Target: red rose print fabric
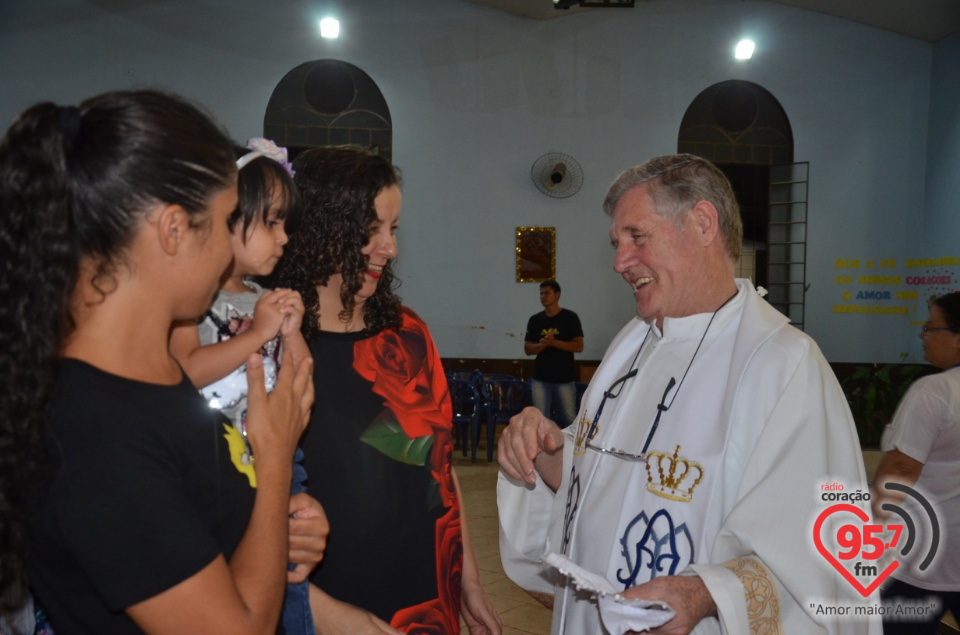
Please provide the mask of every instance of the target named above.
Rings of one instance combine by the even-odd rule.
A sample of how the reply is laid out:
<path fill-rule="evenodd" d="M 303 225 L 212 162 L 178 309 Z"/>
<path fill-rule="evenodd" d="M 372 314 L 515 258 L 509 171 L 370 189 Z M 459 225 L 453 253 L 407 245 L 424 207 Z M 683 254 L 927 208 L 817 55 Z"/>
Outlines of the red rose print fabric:
<path fill-rule="evenodd" d="M 426 326 L 416 314 L 405 307 L 401 329 L 384 331 L 354 344 L 353 369 L 364 379 L 372 384 L 372 391 L 381 398 L 384 411 L 378 418 L 376 430 L 364 433 L 376 439 L 369 443 L 399 461 L 428 468 L 436 487 L 436 494 L 442 515 L 435 522 L 436 598 L 397 611 L 391 621 L 391 626 L 410 634 L 458 634 L 459 627 L 462 561 L 463 554 L 459 505 L 452 470 L 452 406 L 439 355 Z"/>

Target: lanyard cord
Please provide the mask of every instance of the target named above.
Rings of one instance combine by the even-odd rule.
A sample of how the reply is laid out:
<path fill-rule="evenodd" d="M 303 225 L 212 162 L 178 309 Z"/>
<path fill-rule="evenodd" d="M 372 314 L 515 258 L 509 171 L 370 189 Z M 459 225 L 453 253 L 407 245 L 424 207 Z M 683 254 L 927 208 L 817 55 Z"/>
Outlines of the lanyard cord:
<path fill-rule="evenodd" d="M 645 454 L 659 425 L 661 415 L 666 411 L 670 409 L 675 401 L 690 369 L 701 347 L 718 312 L 732 300 L 736 295 L 736 293 L 719 306 L 713 313 L 689 363 L 674 393 L 669 405 L 665 404 L 666 399 L 669 392 L 676 383 L 675 378 L 671 377 L 660 402 L 657 406 L 657 413 L 650 431 L 641 451 L 641 455 Z"/>
<path fill-rule="evenodd" d="M 603 392 L 603 397 L 590 427 L 585 438 L 587 442 L 595 435 L 604 406 L 608 398 L 615 398 L 619 396 L 619 390 L 615 396 L 612 391 L 619 385 L 621 390 L 626 381 L 638 374 L 639 368 L 635 366 L 652 330 L 652 326 L 647 332 L 635 356 L 630 365 L 627 373 L 615 381 L 608 389 Z"/>

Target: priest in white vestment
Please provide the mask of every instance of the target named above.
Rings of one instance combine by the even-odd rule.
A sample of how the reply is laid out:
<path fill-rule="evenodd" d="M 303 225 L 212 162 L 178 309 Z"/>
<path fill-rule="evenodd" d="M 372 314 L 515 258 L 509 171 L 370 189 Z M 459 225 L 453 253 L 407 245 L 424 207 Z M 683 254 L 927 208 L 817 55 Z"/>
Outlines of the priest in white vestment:
<path fill-rule="evenodd" d="M 633 289 L 638 315 L 614 338 L 584 396 L 577 422 L 563 431 L 533 408 L 515 416 L 501 438 L 498 458 L 502 469 L 498 486 L 502 560 L 507 574 L 522 588 L 554 598 L 552 634 L 607 635 L 612 624 L 602 621 L 596 595 L 577 586 L 542 560 L 551 551 L 604 578 L 625 598 L 664 601 L 676 616 L 648 632 L 811 635 L 819 633 L 880 633 L 879 622 L 870 618 L 821 614 L 823 607 L 868 603 L 814 548 L 812 526 L 825 507 L 821 486 L 839 482 L 849 491 L 868 491 L 858 439 L 843 393 L 816 344 L 759 296 L 749 281 L 733 278 L 742 240 L 739 210 L 726 177 L 709 162 L 690 154 L 662 157 L 623 173 L 611 187 L 603 207 L 612 219 L 610 234 L 615 251 L 614 268 Z"/>

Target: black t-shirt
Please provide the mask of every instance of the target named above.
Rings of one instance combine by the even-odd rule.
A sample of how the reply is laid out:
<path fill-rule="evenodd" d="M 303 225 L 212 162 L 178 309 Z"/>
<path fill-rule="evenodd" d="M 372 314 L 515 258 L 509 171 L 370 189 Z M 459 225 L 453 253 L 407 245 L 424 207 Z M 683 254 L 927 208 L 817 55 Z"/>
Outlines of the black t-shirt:
<path fill-rule="evenodd" d="M 552 330 L 556 340 L 569 341 L 584 335 L 578 315 L 572 311 L 561 308 L 560 312 L 553 317 L 549 317 L 542 311 L 534 315 L 528 320 L 525 341 L 537 343 Z M 551 383 L 567 383 L 576 381 L 574 353 L 560 350 L 553 347 L 548 347 L 536 355 L 534 373 L 533 377 L 538 380 Z"/>
<path fill-rule="evenodd" d="M 325 558 L 312 576 L 312 581 L 333 597 L 366 609 L 389 623 L 399 611 L 438 599 L 438 577 L 457 587 L 460 575 L 451 580 L 454 571 L 438 570 L 438 521 L 448 510 L 440 502 L 430 465 L 404 464 L 360 438 L 371 433 L 389 412 L 384 397 L 373 392 L 373 384 L 354 369 L 355 346 L 375 336 L 368 331 L 356 333 L 319 333 L 309 342 L 314 364 L 315 403 L 310 422 L 302 439 L 309 491 L 323 505 L 331 527 Z M 408 359 L 410 366 L 424 371 L 427 366 L 424 359 Z M 459 596 L 459 588 L 451 590 Z"/>
<path fill-rule="evenodd" d="M 244 533 L 251 514 L 255 491 L 243 469 L 243 439 L 218 411 L 210 409 L 185 376 L 179 385 L 167 386 L 139 382 L 112 375 L 80 361 L 67 359 L 63 363 L 48 419 L 53 457 L 34 518 L 34 546 L 30 571 L 31 587 L 57 635 L 141 633 L 122 609 L 159 594 L 199 572 L 222 553 L 229 558 Z"/>

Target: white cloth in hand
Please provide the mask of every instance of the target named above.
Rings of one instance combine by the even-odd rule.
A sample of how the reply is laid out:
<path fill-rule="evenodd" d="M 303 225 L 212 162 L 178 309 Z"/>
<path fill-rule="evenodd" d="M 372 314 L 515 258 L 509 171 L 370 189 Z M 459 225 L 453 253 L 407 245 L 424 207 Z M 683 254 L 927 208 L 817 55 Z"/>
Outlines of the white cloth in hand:
<path fill-rule="evenodd" d="M 543 560 L 571 579 L 578 589 L 594 593 L 598 596 L 598 605 L 603 626 L 613 635 L 622 635 L 628 632 L 641 632 L 658 627 L 673 619 L 675 612 L 665 603 L 657 601 L 624 599 L 607 579 L 600 575 L 586 570 L 562 555 L 555 553 L 548 553 Z"/>

